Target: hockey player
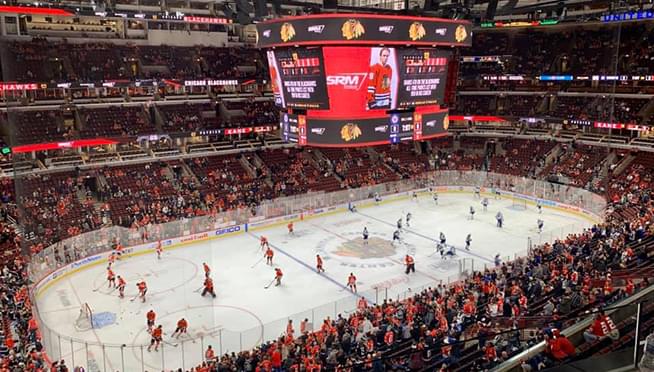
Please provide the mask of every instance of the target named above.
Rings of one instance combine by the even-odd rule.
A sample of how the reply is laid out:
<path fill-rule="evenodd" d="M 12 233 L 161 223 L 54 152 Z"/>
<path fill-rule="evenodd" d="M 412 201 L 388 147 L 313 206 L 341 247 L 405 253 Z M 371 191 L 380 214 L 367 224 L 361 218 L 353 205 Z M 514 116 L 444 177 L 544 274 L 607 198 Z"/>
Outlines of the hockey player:
<path fill-rule="evenodd" d="M 465 248 L 466 250 L 470 250 L 471 240 L 472 242 L 471 235 L 472 234 L 467 234 L 467 236 L 465 240 Z"/>
<path fill-rule="evenodd" d="M 108 288 L 111 288 L 113 285 L 114 289 L 116 286 L 115 275 L 113 271 L 109 266 L 107 269 L 107 274 Z"/>
<path fill-rule="evenodd" d="M 438 206 L 438 193 L 434 191 L 432 195 L 433 200 L 436 206 L 437 204 Z"/>
<path fill-rule="evenodd" d="M 294 236 L 294 225 L 292 221 L 290 222 L 289 222 L 287 226 L 288 232 L 288 234 Z"/>
<path fill-rule="evenodd" d="M 442 244 L 438 243 L 437 242 L 436 248 L 439 253 L 442 259 L 443 257 L 444 259 L 444 246 Z"/>
<path fill-rule="evenodd" d="M 119 275 L 117 276 L 118 280 L 118 284 L 119 296 L 120 298 L 124 298 L 124 292 L 126 284 L 126 281 Z"/>
<path fill-rule="evenodd" d="M 538 213 L 541 214 L 542 214 L 542 205 L 540 200 L 537 201 L 537 205 Z"/>
<path fill-rule="evenodd" d="M 416 191 L 413 191 L 412 195 L 412 199 L 414 202 L 418 202 L 418 195 Z"/>
<path fill-rule="evenodd" d="M 409 275 L 408 274 L 411 272 L 415 273 L 415 265 L 413 257 L 407 254 L 405 257 L 405 265 L 406 267 L 405 274 Z"/>
<path fill-rule="evenodd" d="M 211 277 L 210 276 L 211 270 L 209 266 L 204 262 L 203 263 L 203 269 L 205 274 L 205 278 Z"/>
<path fill-rule="evenodd" d="M 161 242 L 162 241 L 158 241 L 155 251 L 156 251 L 157 257 L 159 259 L 161 259 L 161 255 L 163 251 L 162 245 Z"/>
<path fill-rule="evenodd" d="M 324 268 L 323 267 L 323 261 L 320 255 L 318 253 L 316 256 L 316 269 L 318 273 L 325 272 Z"/>
<path fill-rule="evenodd" d="M 177 326 L 171 337 L 175 337 L 177 334 L 176 338 L 178 338 L 183 334 L 187 334 L 187 332 L 188 322 L 183 318 L 182 318 L 177 322 Z"/>
<path fill-rule="evenodd" d="M 392 244 L 395 245 L 395 242 L 401 243 L 400 230 L 395 230 L 393 234 Z"/>
<path fill-rule="evenodd" d="M 378 192 L 375 192 L 374 196 L 374 200 L 376 205 L 380 205 L 379 204 L 382 200 Z"/>
<path fill-rule="evenodd" d="M 146 301 L 145 297 L 147 292 L 147 285 L 145 281 L 142 281 L 137 283 L 137 287 L 139 292 L 139 295 L 137 295 L 141 298 L 142 302 L 145 302 Z"/>
<path fill-rule="evenodd" d="M 355 293 L 357 292 L 357 288 L 356 283 L 357 279 L 355 275 L 352 273 L 349 274 L 347 281 L 347 285 L 350 290 Z"/>
<path fill-rule="evenodd" d="M 123 253 L 124 248 L 120 243 L 116 243 L 115 251 L 117 260 L 120 260 Z"/>
<path fill-rule="evenodd" d="M 351 202 L 348 206 L 349 211 L 353 213 L 356 213 L 357 211 L 356 205 L 352 203 Z"/>
<path fill-rule="evenodd" d="M 260 241 L 260 246 L 262 251 L 264 251 L 265 248 L 269 248 L 269 245 L 268 240 L 265 236 L 261 236 Z"/>
<path fill-rule="evenodd" d="M 503 226 L 503 215 L 499 210 L 498 213 L 496 215 L 497 226 L 498 228 L 502 228 Z"/>
<path fill-rule="evenodd" d="M 387 109 L 391 108 L 391 83 L 393 75 L 393 71 L 391 66 L 388 62 L 391 52 L 389 48 L 383 47 L 380 50 L 378 63 L 370 67 L 368 75 L 367 101 L 368 109 Z"/>
<path fill-rule="evenodd" d="M 469 210 L 470 220 L 473 220 L 474 219 L 475 209 L 471 206 L 470 205 Z"/>
<path fill-rule="evenodd" d="M 115 252 L 111 252 L 109 255 L 108 260 L 108 266 L 109 268 L 114 264 L 116 260 L 116 256 Z"/>
<path fill-rule="evenodd" d="M 163 333 L 162 325 L 158 325 L 157 328 L 153 329 L 151 335 L 152 336 L 150 344 L 146 351 L 150 352 L 153 345 L 154 347 L 155 345 L 155 351 L 158 351 L 158 347 L 162 341 Z"/>
<path fill-rule="evenodd" d="M 479 186 L 475 186 L 474 190 L 474 194 L 475 198 L 480 198 L 480 188 Z"/>
<path fill-rule="evenodd" d="M 544 225 L 544 221 L 542 219 L 538 219 L 537 221 L 537 225 L 538 227 L 539 233 L 542 233 L 543 227 Z"/>
<path fill-rule="evenodd" d="M 271 267 L 273 264 L 273 258 L 274 254 L 273 250 L 269 247 L 268 247 L 264 255 L 266 258 L 266 264 L 270 265 Z"/>
<path fill-rule="evenodd" d="M 487 210 L 487 209 L 489 202 L 488 198 L 484 198 L 482 201 L 483 211 L 486 212 Z"/>
<path fill-rule="evenodd" d="M 154 326 L 155 321 L 156 317 L 156 313 L 151 308 L 146 314 L 147 325 L 148 329 L 148 333 L 151 333 Z"/>
<path fill-rule="evenodd" d="M 454 257 L 456 254 L 456 250 L 455 246 L 451 245 L 448 247 L 448 251 L 445 253 L 445 257 L 444 258 L 450 257 Z"/>
<path fill-rule="evenodd" d="M 367 228 L 368 227 L 364 227 L 362 235 L 363 235 L 363 244 L 366 245 L 368 244 L 368 240 L 369 234 Z"/>
<path fill-rule="evenodd" d="M 439 238 L 440 242 L 440 244 L 444 246 L 446 243 L 446 238 L 443 232 L 440 232 Z"/>
<path fill-rule="evenodd" d="M 406 216 L 406 226 L 409 227 L 410 227 L 410 220 L 412 219 L 412 215 L 409 211 Z"/>
<path fill-rule="evenodd" d="M 501 265 L 501 260 L 499 252 L 498 255 L 497 253 L 494 259 L 495 266 L 498 267 Z"/>
<path fill-rule="evenodd" d="M 213 281 L 210 277 L 206 277 L 204 283 L 204 288 L 201 295 L 204 297 L 207 293 L 211 294 L 214 299 L 216 296 L 214 289 L 214 286 Z"/>
<path fill-rule="evenodd" d="M 401 230 L 402 228 L 402 218 L 400 218 L 399 220 L 398 218 L 396 225 L 398 230 Z"/>
<path fill-rule="evenodd" d="M 280 268 L 275 268 L 275 279 L 276 283 L 275 286 L 280 286 L 281 284 L 281 279 L 282 281 L 283 274 Z"/>

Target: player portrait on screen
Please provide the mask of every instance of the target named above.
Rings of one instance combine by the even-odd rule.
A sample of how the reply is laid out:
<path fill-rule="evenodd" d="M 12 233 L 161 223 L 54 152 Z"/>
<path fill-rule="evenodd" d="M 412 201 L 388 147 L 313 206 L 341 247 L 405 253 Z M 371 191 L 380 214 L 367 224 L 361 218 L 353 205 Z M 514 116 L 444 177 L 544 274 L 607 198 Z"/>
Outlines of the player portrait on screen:
<path fill-rule="evenodd" d="M 270 73 L 271 83 L 271 87 L 273 91 L 273 95 L 275 104 L 279 107 L 285 107 L 285 103 L 281 89 L 281 78 L 278 73 L 276 60 L 272 51 L 268 51 L 267 54 Z"/>
<path fill-rule="evenodd" d="M 367 109 L 391 109 L 395 107 L 397 80 L 395 77 L 397 72 L 394 48 L 378 47 L 376 48 L 371 48 L 370 63 L 370 67 L 368 75 L 367 92 Z"/>

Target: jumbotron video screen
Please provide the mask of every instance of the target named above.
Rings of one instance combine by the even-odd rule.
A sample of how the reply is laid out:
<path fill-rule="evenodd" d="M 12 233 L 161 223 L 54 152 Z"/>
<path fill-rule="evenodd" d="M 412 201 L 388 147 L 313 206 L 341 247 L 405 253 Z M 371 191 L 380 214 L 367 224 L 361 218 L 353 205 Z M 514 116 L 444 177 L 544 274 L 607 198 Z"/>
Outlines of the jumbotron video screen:
<path fill-rule="evenodd" d="M 349 114 L 355 116 L 373 111 L 383 111 L 429 105 L 439 105 L 443 100 L 447 75 L 447 64 L 451 55 L 450 51 L 431 48 L 355 47 L 337 47 L 295 48 L 280 49 L 267 51 L 275 102 L 280 108 L 292 108 L 329 110 L 339 115 Z"/>
<path fill-rule="evenodd" d="M 267 53 L 275 104 L 282 110 L 280 126 L 284 140 L 302 144 L 335 145 L 394 143 L 407 139 L 418 139 L 443 132 L 447 111 L 440 107 L 444 99 L 448 69 L 451 51 L 433 48 L 403 47 L 355 47 L 328 46 L 318 47 L 278 48 Z"/>

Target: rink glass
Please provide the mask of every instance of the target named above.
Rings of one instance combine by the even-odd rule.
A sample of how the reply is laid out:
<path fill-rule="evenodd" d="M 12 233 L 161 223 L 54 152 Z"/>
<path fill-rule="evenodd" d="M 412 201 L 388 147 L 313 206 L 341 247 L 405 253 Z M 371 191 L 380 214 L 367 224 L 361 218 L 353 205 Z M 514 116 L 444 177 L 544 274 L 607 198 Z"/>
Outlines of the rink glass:
<path fill-rule="evenodd" d="M 116 239 L 125 247 L 188 235 L 216 229 L 218 225 L 224 226 L 244 224 L 254 220 L 258 221 L 301 213 L 321 208 L 337 206 L 344 207 L 351 203 L 370 201 L 377 193 L 383 198 L 390 195 L 447 186 L 450 192 L 471 192 L 470 187 L 481 187 L 485 197 L 492 199 L 492 192 L 496 190 L 508 191 L 528 197 L 527 206 L 535 208 L 534 198 L 542 199 L 545 206 L 549 200 L 577 207 L 589 213 L 589 218 L 597 220 L 602 217 L 607 203 L 603 197 L 582 189 L 521 177 L 474 171 L 437 171 L 423 174 L 415 178 L 331 193 L 315 192 L 267 201 L 256 207 L 227 211 L 214 216 L 205 216 L 135 229 L 113 226 L 83 234 L 61 241 L 32 256 L 29 265 L 29 273 L 32 283 L 36 283 L 56 269 L 89 256 L 110 251 L 112 239 Z M 187 368 L 201 361 L 207 342 L 217 343 L 216 352 L 221 353 L 250 349 L 257 344 L 275 339 L 283 332 L 289 319 L 298 325 L 305 317 L 314 325 L 319 325 L 325 317 L 336 318 L 338 314 L 348 313 L 356 309 L 356 297 L 349 297 L 271 322 L 247 331 L 237 332 L 223 330 L 212 340 L 197 339 L 180 342 L 178 346 L 163 345 L 160 364 L 155 368 Z M 65 358 L 71 366 L 84 365 L 90 370 L 125 369 L 125 363 L 131 367 L 143 360 L 139 356 L 148 345 L 94 343 L 59 334 L 51 329 L 39 318 L 44 347 L 51 360 Z M 404 299 L 425 288 L 454 282 L 476 270 L 484 270 L 484 264 L 467 258 L 459 261 L 459 274 L 419 288 L 401 292 L 380 288 L 359 292 L 371 302 L 380 303 L 389 298 Z M 582 227 L 577 223 L 551 231 L 545 231 L 526 239 L 524 252 L 501 258 L 505 262 L 527 254 L 532 247 L 581 231 Z M 53 254 L 56 250 L 61 253 L 64 247 L 71 253 L 67 256 Z M 32 303 L 38 316 L 38 307 L 32 290 Z M 149 367 L 141 363 L 139 369 L 144 371 Z M 182 360 L 182 365 L 174 365 L 173 360 Z M 176 355 L 167 359 L 166 355 Z"/>

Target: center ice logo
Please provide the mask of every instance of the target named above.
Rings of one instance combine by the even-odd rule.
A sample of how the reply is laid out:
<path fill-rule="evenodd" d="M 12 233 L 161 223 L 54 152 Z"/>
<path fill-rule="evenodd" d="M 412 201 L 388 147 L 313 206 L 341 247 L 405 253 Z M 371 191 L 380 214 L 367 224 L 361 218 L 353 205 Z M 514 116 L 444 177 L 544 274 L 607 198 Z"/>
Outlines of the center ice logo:
<path fill-rule="evenodd" d="M 316 246 L 316 253 L 320 254 L 323 259 L 336 261 L 341 265 L 350 267 L 367 268 L 379 268 L 392 267 L 397 265 L 401 265 L 405 254 L 415 255 L 415 245 L 407 243 L 402 245 L 394 246 L 391 244 L 390 235 L 370 233 L 368 244 L 363 244 L 361 233 L 357 232 L 343 232 L 339 234 L 342 238 L 335 238 L 331 237 L 319 241 Z"/>
<path fill-rule="evenodd" d="M 368 244 L 363 244 L 363 239 L 359 237 L 343 243 L 333 253 L 336 255 L 344 257 L 353 257 L 361 259 L 368 259 L 389 257 L 396 253 L 396 249 L 392 245 L 390 241 L 382 239 L 378 237 L 370 237 Z"/>

